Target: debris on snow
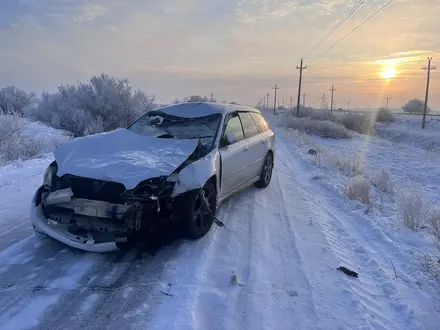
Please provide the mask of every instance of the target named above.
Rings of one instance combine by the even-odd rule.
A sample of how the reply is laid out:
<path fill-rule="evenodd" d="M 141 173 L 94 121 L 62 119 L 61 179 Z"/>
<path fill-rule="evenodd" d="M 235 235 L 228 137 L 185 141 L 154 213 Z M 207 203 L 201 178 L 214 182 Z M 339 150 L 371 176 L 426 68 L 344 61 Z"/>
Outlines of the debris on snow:
<path fill-rule="evenodd" d="M 354 277 L 358 277 L 359 274 L 357 272 L 350 270 L 343 266 L 341 266 L 336 269 L 339 270 L 346 274 L 346 275 Z"/>

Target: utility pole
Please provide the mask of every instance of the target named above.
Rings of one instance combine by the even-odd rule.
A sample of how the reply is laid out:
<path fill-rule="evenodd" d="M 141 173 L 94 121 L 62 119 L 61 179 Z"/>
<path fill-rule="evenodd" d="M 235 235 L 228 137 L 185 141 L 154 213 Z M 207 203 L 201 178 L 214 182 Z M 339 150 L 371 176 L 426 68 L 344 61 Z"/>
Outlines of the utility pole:
<path fill-rule="evenodd" d="M 266 95 L 266 107 L 268 110 L 269 106 L 269 92 L 267 92 Z"/>
<path fill-rule="evenodd" d="M 389 100 L 391 100 L 391 98 L 389 97 L 387 97 L 385 98 L 386 102 L 386 107 L 384 108 L 388 109 Z"/>
<path fill-rule="evenodd" d="M 294 98 L 290 97 L 290 109 L 292 109 L 292 105 L 293 99 Z"/>
<path fill-rule="evenodd" d="M 297 115 L 299 118 L 300 104 L 301 91 L 302 79 L 302 75 L 303 69 L 305 69 L 308 67 L 304 66 L 303 65 L 303 58 L 301 58 L 301 63 L 299 67 L 297 66 L 296 68 L 300 70 L 299 81 L 298 90 L 297 107 Z"/>
<path fill-rule="evenodd" d="M 325 109 L 326 107 L 326 95 L 324 91 L 321 102 L 321 109 Z"/>
<path fill-rule="evenodd" d="M 436 68 L 435 66 L 431 66 L 431 63 L 432 57 L 428 57 L 428 67 L 422 67 L 422 70 L 427 70 L 427 77 L 426 92 L 425 97 L 424 110 L 422 124 L 422 129 L 425 129 L 426 125 L 427 106 L 428 100 L 429 88 L 430 78 L 430 74 L 431 70 L 435 70 Z"/>
<path fill-rule="evenodd" d="M 334 85 L 331 86 L 333 87 L 329 90 L 332 92 L 331 97 L 331 114 L 333 110 L 333 108 L 334 103 L 333 102 L 334 92 L 336 89 L 334 87 Z"/>
<path fill-rule="evenodd" d="M 350 102 L 348 102 L 347 111 L 349 111 L 350 107 Z"/>
<path fill-rule="evenodd" d="M 306 94 L 305 93 L 301 96 L 303 96 L 303 107 L 305 107 L 305 100 Z"/>
<path fill-rule="evenodd" d="M 275 86 L 273 88 L 275 91 L 274 97 L 274 101 L 273 110 L 275 115 L 276 110 L 276 106 L 277 102 L 276 104 L 277 98 L 277 91 L 279 88 L 276 83 Z"/>

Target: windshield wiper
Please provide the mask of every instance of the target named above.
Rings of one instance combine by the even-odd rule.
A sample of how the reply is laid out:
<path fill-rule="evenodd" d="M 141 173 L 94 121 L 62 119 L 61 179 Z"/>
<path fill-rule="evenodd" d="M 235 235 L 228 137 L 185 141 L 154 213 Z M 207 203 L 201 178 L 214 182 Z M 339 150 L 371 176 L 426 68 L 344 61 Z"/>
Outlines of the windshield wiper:
<path fill-rule="evenodd" d="M 200 139 L 213 137 L 215 135 L 209 135 L 207 136 L 193 137 L 187 139 Z"/>

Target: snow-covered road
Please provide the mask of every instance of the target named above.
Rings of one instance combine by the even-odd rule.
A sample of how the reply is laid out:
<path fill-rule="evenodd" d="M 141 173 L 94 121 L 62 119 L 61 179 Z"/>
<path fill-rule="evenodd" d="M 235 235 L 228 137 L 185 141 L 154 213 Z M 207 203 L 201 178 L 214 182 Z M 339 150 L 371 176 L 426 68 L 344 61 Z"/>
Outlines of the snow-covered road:
<path fill-rule="evenodd" d="M 402 273 L 410 261 L 404 243 L 392 240 L 388 234 L 366 217 L 360 218 L 350 211 L 350 207 L 314 179 L 307 162 L 293 151 L 291 137 L 277 128 L 276 164 L 272 184 L 266 189 L 250 188 L 233 197 L 220 208 L 219 216 L 227 228 L 213 227 L 209 234 L 197 242 L 178 241 L 163 249 L 154 257 L 138 258 L 133 251 L 104 255 L 89 254 L 67 248 L 50 240 L 40 241 L 30 233 L 27 214 L 30 198 L 48 161 L 41 159 L 41 166 L 30 168 L 17 178 L 12 173 L 23 169 L 9 169 L 9 186 L 4 173 L 0 187 L 0 249 L 11 246 L 0 253 L 0 329 L 128 329 L 343 329 L 436 329 L 440 319 L 432 305 L 430 296 L 411 281 L 396 280 L 388 259 L 393 258 L 397 273 Z M 340 264 L 359 271 L 360 278 L 351 278 L 336 269 Z M 233 273 L 237 278 L 236 283 L 230 283 Z M 12 198 L 8 202 L 6 192 Z"/>

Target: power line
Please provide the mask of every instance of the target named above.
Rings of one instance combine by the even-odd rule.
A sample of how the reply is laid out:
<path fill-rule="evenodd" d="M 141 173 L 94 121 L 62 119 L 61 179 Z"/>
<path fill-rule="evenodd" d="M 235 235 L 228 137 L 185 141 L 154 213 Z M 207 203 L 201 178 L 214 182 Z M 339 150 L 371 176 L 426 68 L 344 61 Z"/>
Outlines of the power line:
<path fill-rule="evenodd" d="M 334 26 L 319 40 L 317 44 L 309 50 L 304 57 L 304 59 L 305 59 L 310 56 L 313 52 L 315 50 L 341 25 L 365 2 L 365 0 L 361 0 L 353 6 L 348 13 L 345 14 L 338 23 Z"/>
<path fill-rule="evenodd" d="M 347 37 L 357 30 L 360 27 L 367 22 L 377 14 L 393 2 L 396 0 L 389 0 L 388 2 L 376 11 L 366 19 L 358 25 L 348 33 L 327 49 L 317 57 L 310 62 L 309 65 L 313 63 L 333 48 Z"/>

